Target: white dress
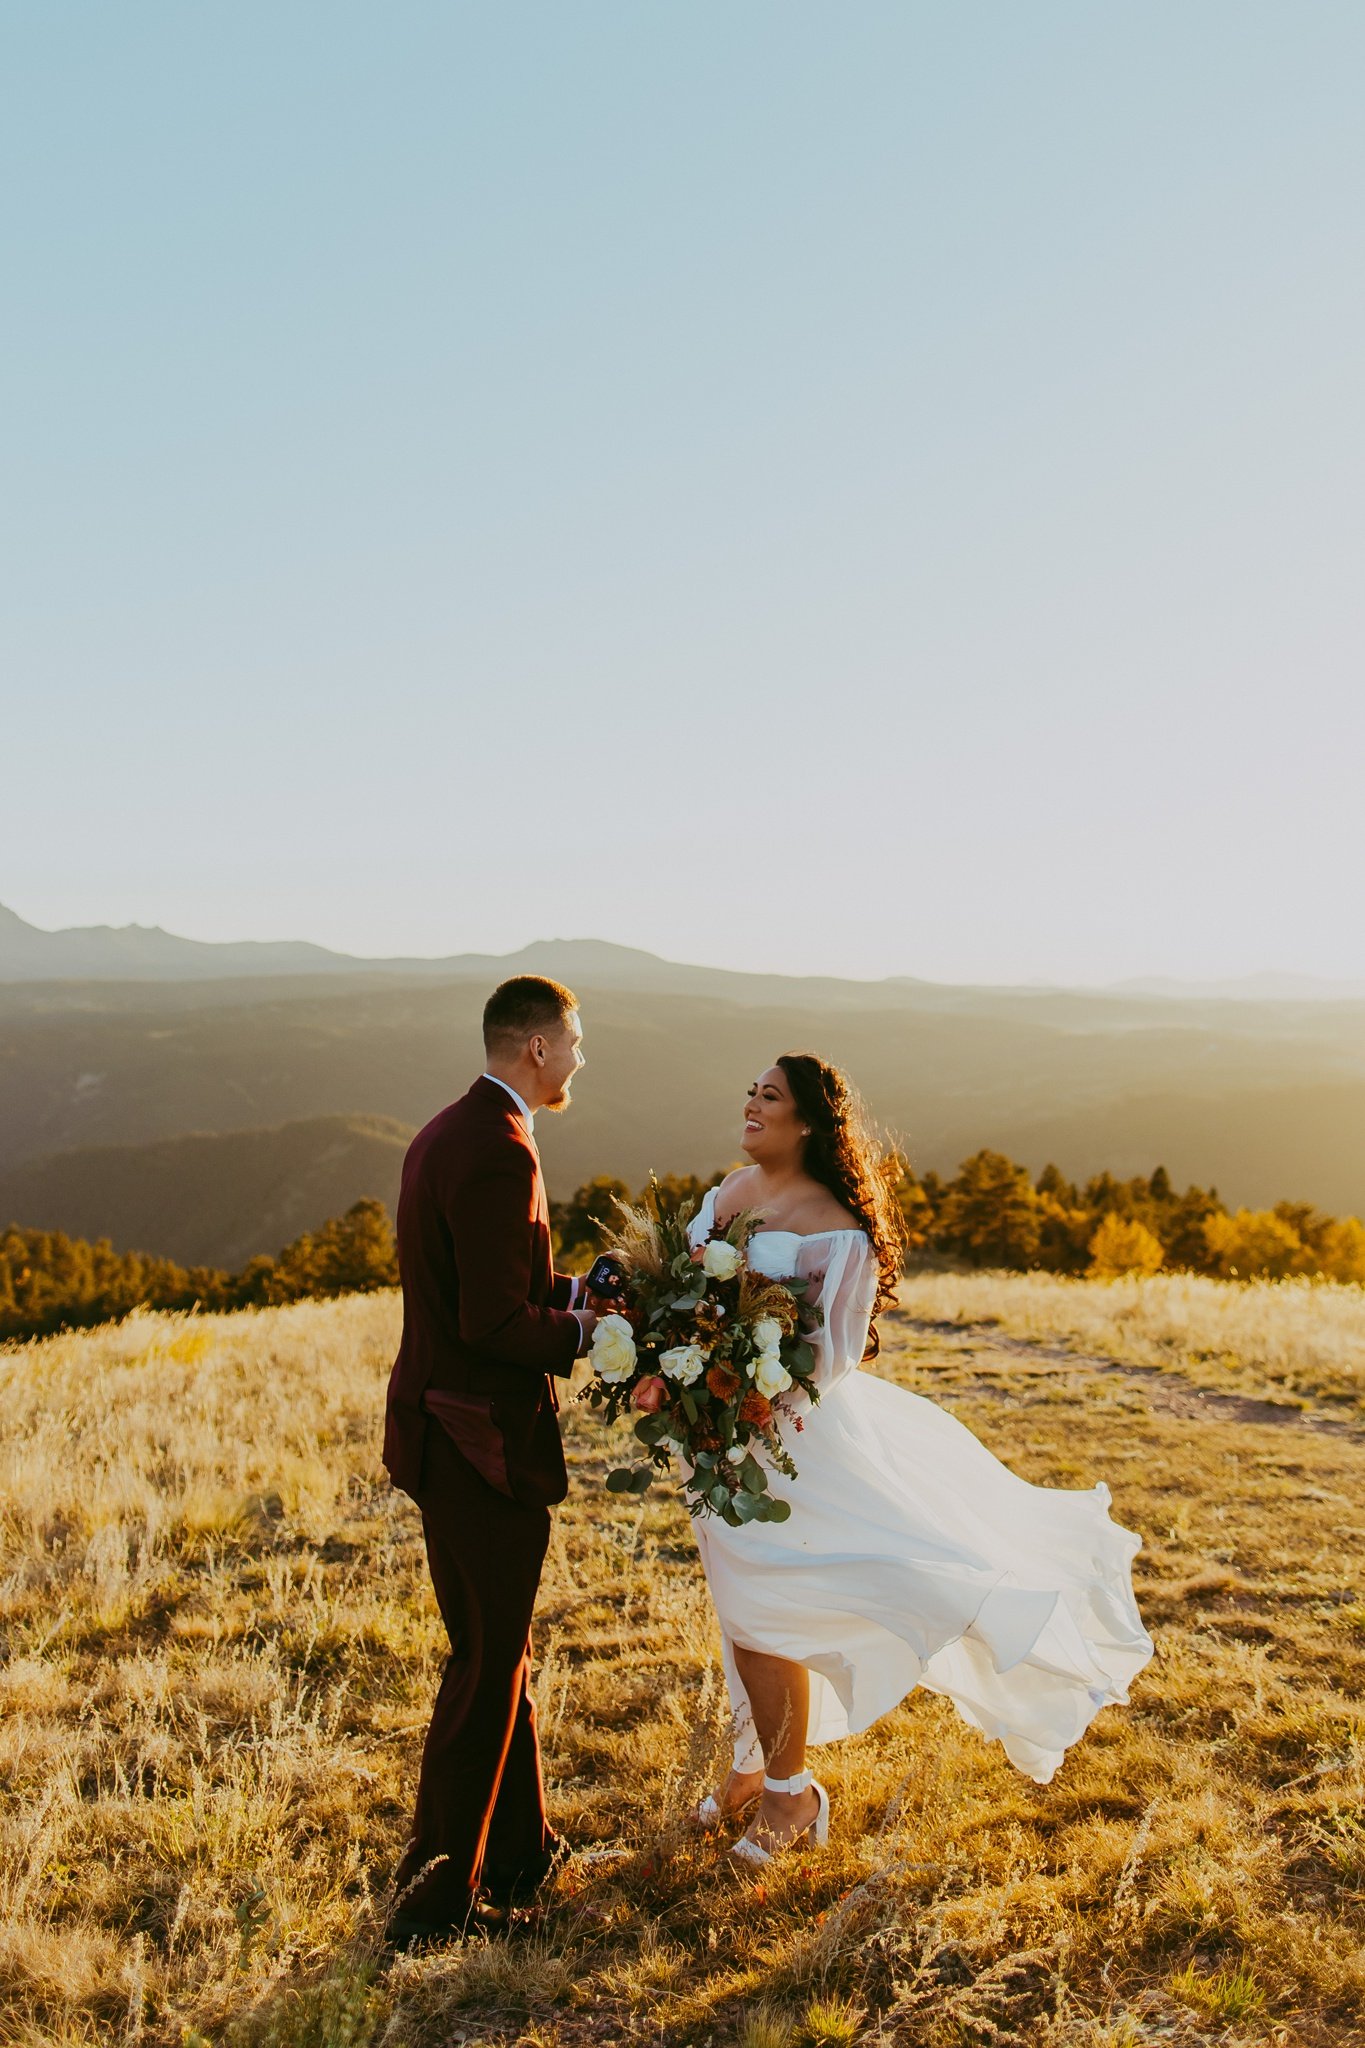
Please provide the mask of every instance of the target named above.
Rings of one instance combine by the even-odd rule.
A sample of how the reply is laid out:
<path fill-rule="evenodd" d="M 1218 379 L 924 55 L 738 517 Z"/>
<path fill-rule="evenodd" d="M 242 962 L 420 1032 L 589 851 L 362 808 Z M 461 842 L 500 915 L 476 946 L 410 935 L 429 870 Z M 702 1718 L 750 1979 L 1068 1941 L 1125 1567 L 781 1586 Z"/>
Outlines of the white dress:
<path fill-rule="evenodd" d="M 860 1369 L 877 1285 L 877 1265 L 865 1232 L 846 1230 L 807 1235 L 764 1229 L 750 1239 L 749 1264 L 771 1278 L 805 1277 L 825 1320 L 814 1338 L 819 1405 L 791 1393 L 783 1399 L 804 1427 L 787 1420 L 781 1433 L 799 1471 L 795 1481 L 773 1471 L 770 1486 L 791 1503 L 789 1520 L 731 1527 L 715 1516 L 694 1518 L 697 1541 L 722 1629 L 725 1671 L 735 1718 L 735 1767 L 754 1770 L 763 1760 L 733 1650 L 735 1643 L 805 1665 L 811 1673 L 808 1740 L 817 1745 L 866 1729 L 919 1685 L 950 1698 L 964 1720 L 1000 1742 L 1013 1765 L 1045 1784 L 1102 1706 L 1126 1703 L 1128 1686 L 1153 1653 L 1132 1592 L 1130 1569 L 1141 1539 L 1111 1521 L 1107 1486 L 1077 1492 L 1031 1485 L 1008 1470 L 959 1422 L 933 1403 Z M 713 1189 L 690 1227 L 693 1244 L 706 1240 L 715 1217 Z"/>

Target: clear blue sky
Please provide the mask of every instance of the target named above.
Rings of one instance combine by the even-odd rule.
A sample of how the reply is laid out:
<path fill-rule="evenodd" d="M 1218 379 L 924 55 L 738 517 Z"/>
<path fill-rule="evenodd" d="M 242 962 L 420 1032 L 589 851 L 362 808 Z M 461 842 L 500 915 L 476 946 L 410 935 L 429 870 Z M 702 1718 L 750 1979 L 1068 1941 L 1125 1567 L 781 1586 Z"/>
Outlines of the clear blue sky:
<path fill-rule="evenodd" d="M 142 4 L 31 0 L 0 15 L 0 176 L 6 196 L 0 899 L 38 924 L 152 921 L 202 938 L 301 936 L 362 953 L 508 950 L 538 936 L 599 935 L 723 965 L 984 980 L 1234 973 L 1269 965 L 1335 976 L 1365 974 L 1365 678 L 1362 661 L 1365 8 L 1351 4 L 803 4 Z"/>

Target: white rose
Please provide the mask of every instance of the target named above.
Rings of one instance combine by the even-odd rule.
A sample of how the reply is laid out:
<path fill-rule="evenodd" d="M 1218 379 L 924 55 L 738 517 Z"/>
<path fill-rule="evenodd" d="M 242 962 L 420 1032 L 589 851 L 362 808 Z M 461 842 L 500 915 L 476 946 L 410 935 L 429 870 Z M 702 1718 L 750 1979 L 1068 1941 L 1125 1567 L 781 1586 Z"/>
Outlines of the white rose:
<path fill-rule="evenodd" d="M 736 1443 L 731 1446 L 726 1454 L 728 1461 L 733 1464 L 738 1465 L 748 1456 L 748 1448 L 746 1444 Z"/>
<path fill-rule="evenodd" d="M 599 1317 L 594 1330 L 591 1349 L 592 1364 L 599 1377 L 609 1384 L 621 1383 L 629 1379 L 635 1367 L 637 1354 L 632 1327 L 624 1317 L 614 1313 Z"/>
<path fill-rule="evenodd" d="M 777 1353 L 783 1336 L 783 1328 L 779 1321 L 772 1317 L 763 1317 L 755 1325 L 753 1331 L 753 1342 L 760 1353 Z"/>
<path fill-rule="evenodd" d="M 702 1262 L 703 1271 L 711 1278 L 723 1281 L 731 1279 L 738 1271 L 742 1263 L 741 1255 L 733 1245 L 724 1239 L 712 1239 L 707 1243 Z"/>
<path fill-rule="evenodd" d="M 791 1375 L 783 1365 L 776 1353 L 763 1351 L 755 1362 L 754 1371 L 754 1382 L 759 1392 L 770 1399 L 791 1387 L 793 1383 Z"/>
<path fill-rule="evenodd" d="M 690 1387 L 701 1374 L 705 1365 L 705 1354 L 699 1345 L 692 1344 L 673 1348 L 661 1354 L 658 1360 L 661 1372 L 681 1385 Z"/>

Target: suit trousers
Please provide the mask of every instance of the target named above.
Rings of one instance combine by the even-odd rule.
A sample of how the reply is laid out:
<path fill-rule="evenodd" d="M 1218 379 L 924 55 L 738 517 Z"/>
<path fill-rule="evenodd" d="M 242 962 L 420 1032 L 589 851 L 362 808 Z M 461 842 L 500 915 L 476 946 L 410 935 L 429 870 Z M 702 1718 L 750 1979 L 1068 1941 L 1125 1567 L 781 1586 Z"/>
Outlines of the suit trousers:
<path fill-rule="evenodd" d="M 461 1921 L 481 1882 L 506 1886 L 522 1875 L 540 1876 L 554 1838 L 547 1825 L 535 1711 L 530 1692 L 530 1624 L 551 1524 L 548 1507 L 523 1505 L 496 1491 L 477 1473 L 438 1423 L 428 1421 L 418 1495 L 431 1577 L 451 1647 L 424 1745 L 411 1841 L 396 1875 L 400 1911 L 433 1922 Z"/>

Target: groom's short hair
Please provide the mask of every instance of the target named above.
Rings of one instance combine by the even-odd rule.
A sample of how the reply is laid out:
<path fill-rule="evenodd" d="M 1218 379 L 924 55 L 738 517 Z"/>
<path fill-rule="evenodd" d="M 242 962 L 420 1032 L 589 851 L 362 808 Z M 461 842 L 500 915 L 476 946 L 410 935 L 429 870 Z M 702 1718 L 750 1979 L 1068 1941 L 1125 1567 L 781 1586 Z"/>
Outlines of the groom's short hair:
<path fill-rule="evenodd" d="M 565 985 L 546 977 L 526 975 L 512 978 L 499 985 L 487 1001 L 483 1014 L 483 1034 L 487 1053 L 517 1051 L 534 1034 L 565 1024 L 569 1013 L 578 1008 L 578 998 Z"/>

